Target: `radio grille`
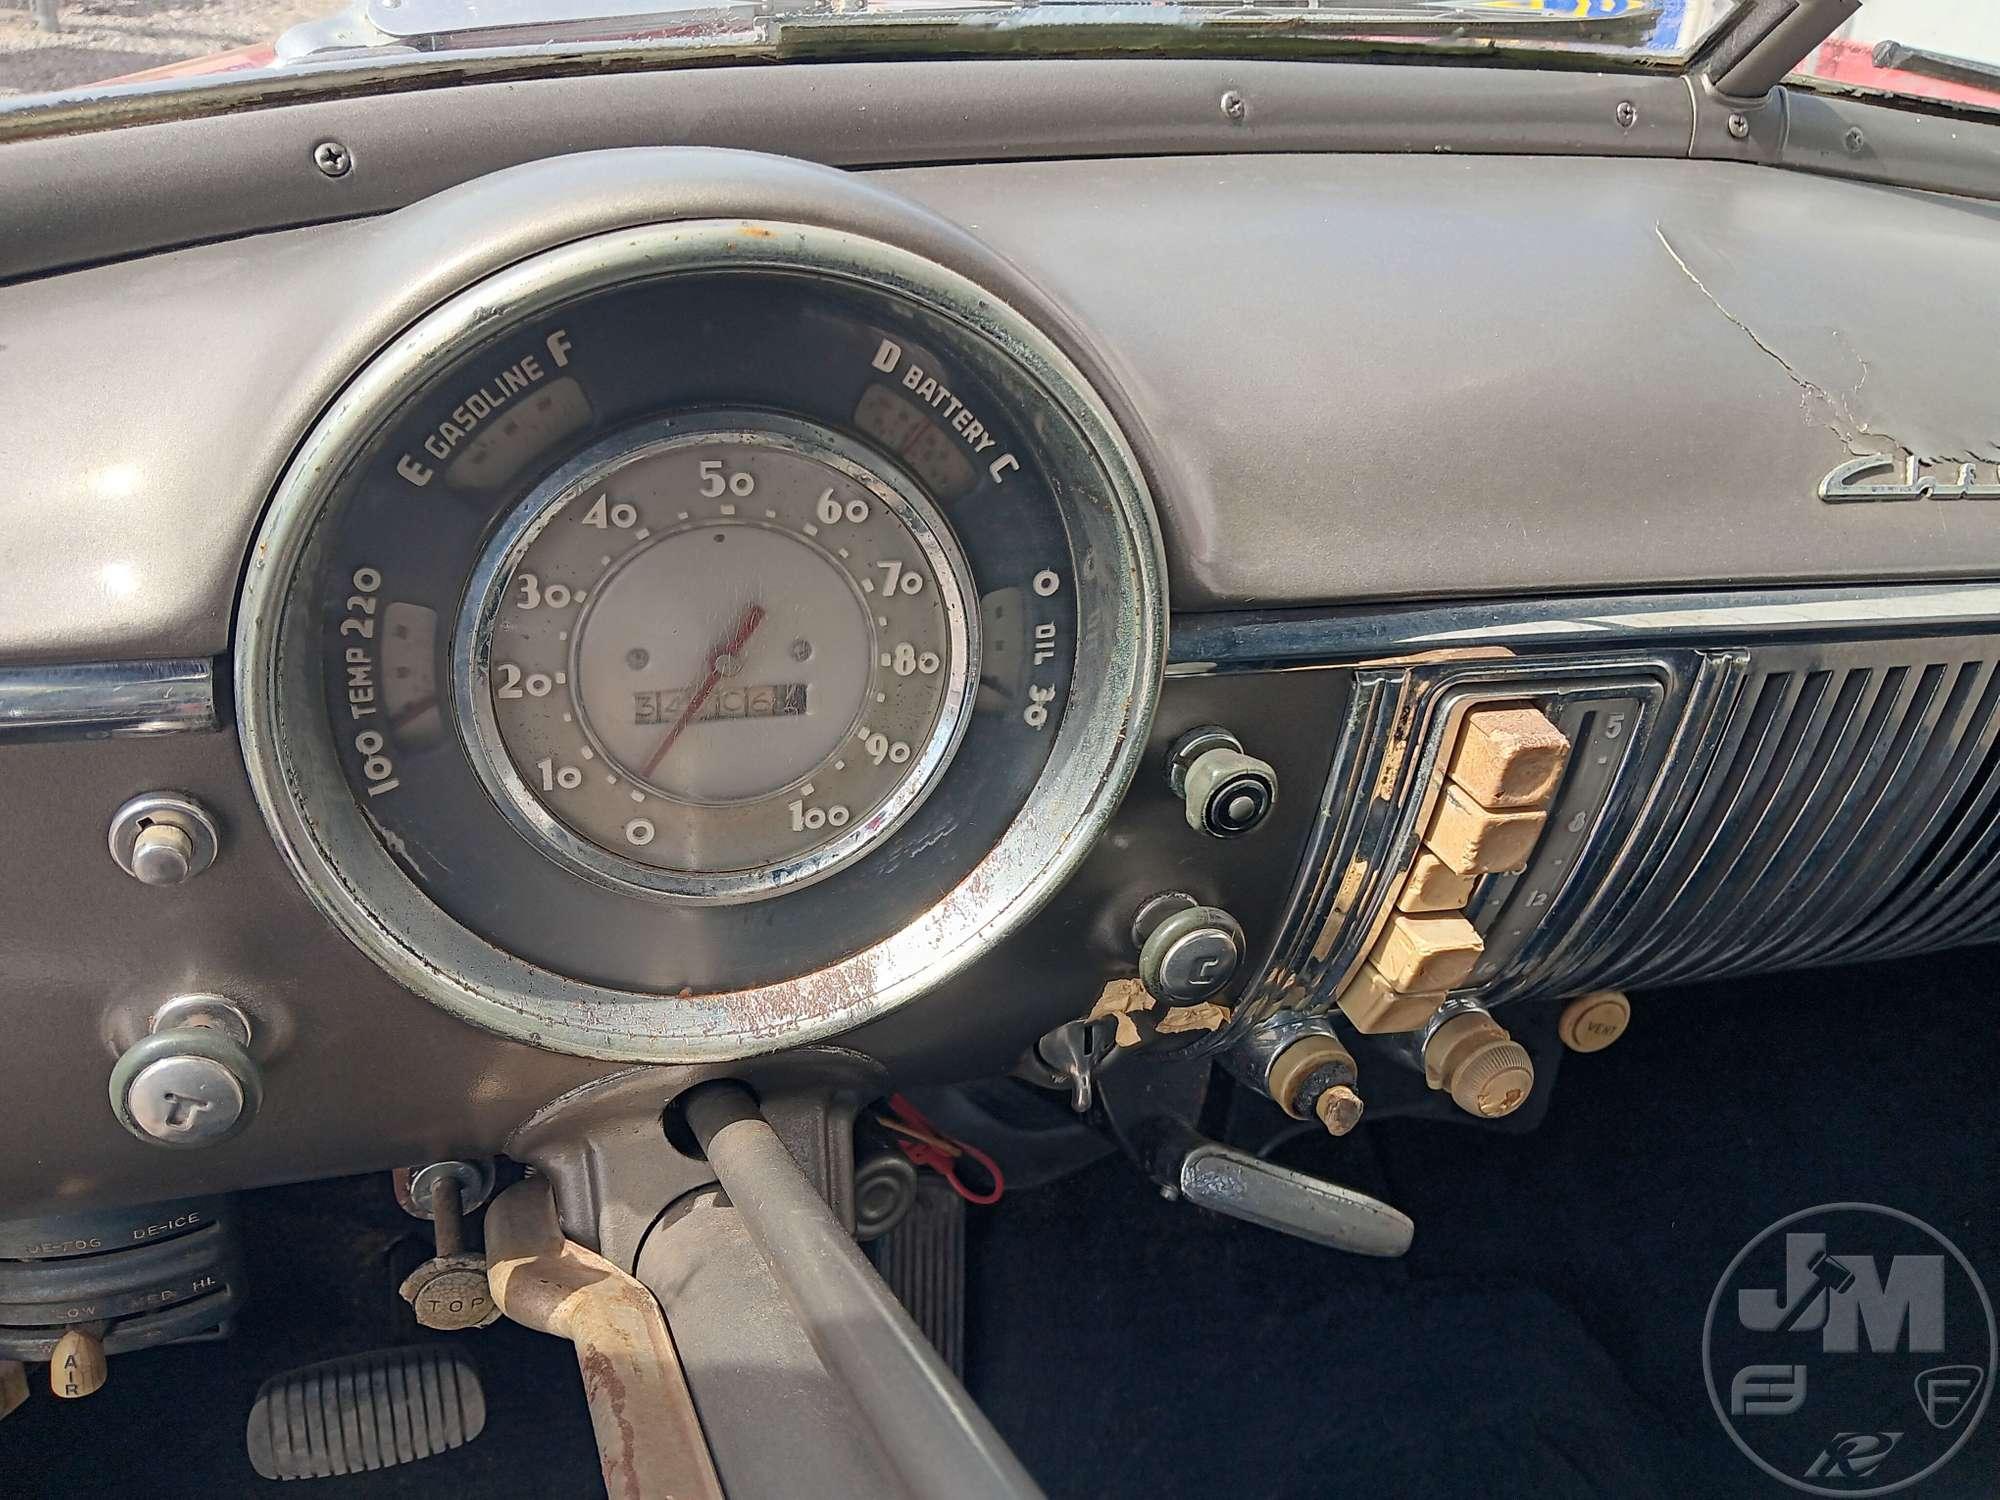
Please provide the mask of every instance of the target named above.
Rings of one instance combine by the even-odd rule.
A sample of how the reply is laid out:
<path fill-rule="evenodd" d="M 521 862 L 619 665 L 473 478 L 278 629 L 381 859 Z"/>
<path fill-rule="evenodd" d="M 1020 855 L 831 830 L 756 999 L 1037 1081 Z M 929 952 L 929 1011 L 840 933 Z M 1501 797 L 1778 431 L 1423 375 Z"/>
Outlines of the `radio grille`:
<path fill-rule="evenodd" d="M 1179 654 L 1232 671 L 1317 667 L 1345 674 L 1333 760 L 1294 890 L 1260 976 L 1206 1050 L 1219 1049 L 1269 1017 L 1333 1011 L 1390 918 L 1440 777 L 1454 716 L 1474 702 L 1531 702 L 1571 740 L 1571 756 L 1526 869 L 1483 876 L 1464 907 L 1484 946 L 1460 996 L 1490 1004 L 1884 959 L 2000 940 L 2000 586 L 1938 584 L 1430 607 L 1297 622 L 1248 618 L 1188 632 Z"/>
<path fill-rule="evenodd" d="M 2000 649 L 1992 639 L 1761 647 L 1744 655 L 1734 691 L 1716 695 L 1706 723 L 1684 724 L 1677 751 L 1660 765 L 1654 794 L 1600 870 L 1578 870 L 1579 879 L 1630 893 L 1623 902 L 1592 902 L 1608 919 L 1538 962 L 1531 956 L 1495 987 L 1508 994 L 1674 984 L 1750 971 L 1814 967 L 2000 939 Z"/>

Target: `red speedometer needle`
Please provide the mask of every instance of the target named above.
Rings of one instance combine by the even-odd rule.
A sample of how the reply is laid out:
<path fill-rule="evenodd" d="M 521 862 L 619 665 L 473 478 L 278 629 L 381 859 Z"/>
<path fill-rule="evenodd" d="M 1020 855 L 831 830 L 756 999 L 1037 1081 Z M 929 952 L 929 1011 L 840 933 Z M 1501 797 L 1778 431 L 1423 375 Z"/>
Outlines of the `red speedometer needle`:
<path fill-rule="evenodd" d="M 753 604 L 743 615 L 730 638 L 711 651 L 707 673 L 641 772 L 642 779 L 650 779 L 688 724 L 694 720 L 723 675 L 722 660 L 742 650 L 765 617 L 762 606 Z"/>

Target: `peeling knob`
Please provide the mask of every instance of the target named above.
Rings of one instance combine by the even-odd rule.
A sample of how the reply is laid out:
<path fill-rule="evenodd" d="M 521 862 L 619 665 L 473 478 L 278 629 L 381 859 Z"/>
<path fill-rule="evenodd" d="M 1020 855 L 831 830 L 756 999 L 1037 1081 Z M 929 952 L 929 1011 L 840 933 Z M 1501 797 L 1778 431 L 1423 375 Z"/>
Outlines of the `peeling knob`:
<path fill-rule="evenodd" d="M 1431 1031 L 1422 1048 L 1426 1077 L 1431 1088 L 1445 1091 L 1462 1110 L 1482 1118 L 1496 1118 L 1513 1113 L 1527 1099 L 1535 1083 L 1531 1055 L 1483 1009 L 1469 1008 L 1448 1016 Z"/>

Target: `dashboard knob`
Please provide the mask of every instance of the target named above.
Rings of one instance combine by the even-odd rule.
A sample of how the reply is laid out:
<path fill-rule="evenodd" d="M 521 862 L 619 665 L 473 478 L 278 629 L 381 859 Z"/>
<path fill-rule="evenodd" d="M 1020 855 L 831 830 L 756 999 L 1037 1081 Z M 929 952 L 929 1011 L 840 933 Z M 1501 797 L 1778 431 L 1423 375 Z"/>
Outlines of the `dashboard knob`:
<path fill-rule="evenodd" d="M 1220 992 L 1231 982 L 1241 965 L 1247 944 L 1241 926 L 1231 914 L 1219 908 L 1196 904 L 1190 896 L 1171 894 L 1154 898 L 1143 907 L 1134 925 L 1134 936 L 1140 941 L 1139 977 L 1147 992 L 1170 1007 L 1196 1004 Z"/>
<path fill-rule="evenodd" d="M 1233 838 L 1248 833 L 1263 823 L 1277 802 L 1277 773 L 1269 763 L 1245 753 L 1237 736 L 1217 726 L 1205 726 L 1183 735 L 1170 752 L 1168 777 L 1171 790 L 1184 800 L 1187 822 L 1196 831 L 1216 838 Z"/>
<path fill-rule="evenodd" d="M 502 1312 L 492 1293 L 484 1253 L 466 1249 L 464 1224 L 466 1171 L 478 1182 L 478 1169 L 471 1164 L 453 1161 L 432 1164 L 410 1175 L 411 1197 L 427 1211 L 433 1225 L 435 1255 L 404 1278 L 398 1292 L 410 1305 L 420 1326 L 439 1331 L 457 1331 L 488 1326 L 498 1320 Z M 490 1174 L 485 1180 L 490 1191 Z"/>
<path fill-rule="evenodd" d="M 151 1143 L 179 1148 L 206 1147 L 230 1138 L 249 1125 L 262 1101 L 261 1074 L 247 1049 L 250 1036 L 249 1022 L 237 1008 L 214 996 L 188 996 L 166 1003 L 153 1017 L 153 1031 L 125 1051 L 113 1068 L 110 1083 L 111 1106 L 119 1121 L 136 1136 Z"/>
<path fill-rule="evenodd" d="M 64 1332 L 50 1356 L 49 1375 L 52 1393 L 61 1399 L 78 1399 L 93 1394 L 103 1386 L 107 1377 L 106 1355 L 99 1334 L 88 1328 L 71 1327 Z"/>
<path fill-rule="evenodd" d="M 1531 1056 L 1486 1010 L 1469 1005 L 1447 1016 L 1430 1030 L 1421 1048 L 1427 1081 L 1432 1088 L 1445 1091 L 1462 1110 L 1482 1118 L 1497 1118 L 1515 1112 L 1533 1090 L 1534 1072 Z"/>
<path fill-rule="evenodd" d="M 155 886 L 181 885 L 193 873 L 194 843 L 186 830 L 172 824 L 151 824 L 140 831 L 134 840 L 130 858 L 133 876 L 145 884 Z"/>
<path fill-rule="evenodd" d="M 199 803 L 183 794 L 172 792 L 151 792 L 129 800 L 115 812 L 109 830 L 109 849 L 116 863 L 141 883 L 157 887 L 177 886 L 204 872 L 215 860 L 219 846 L 219 832 L 213 816 Z"/>

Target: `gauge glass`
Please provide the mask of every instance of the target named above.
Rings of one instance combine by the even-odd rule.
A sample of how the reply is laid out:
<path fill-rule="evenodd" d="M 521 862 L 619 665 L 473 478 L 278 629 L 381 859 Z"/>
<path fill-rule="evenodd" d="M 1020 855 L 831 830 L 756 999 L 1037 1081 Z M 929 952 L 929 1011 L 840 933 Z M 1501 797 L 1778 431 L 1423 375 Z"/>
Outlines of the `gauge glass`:
<path fill-rule="evenodd" d="M 831 433 L 769 417 L 694 432 L 679 423 L 612 441 L 549 480 L 502 528 L 475 577 L 469 671 L 474 758 L 516 821 L 558 855 L 598 876 L 660 893 L 707 900 L 742 900 L 822 876 L 863 853 L 917 807 L 956 746 L 975 681 L 970 579 L 946 528 L 917 487 Z"/>

